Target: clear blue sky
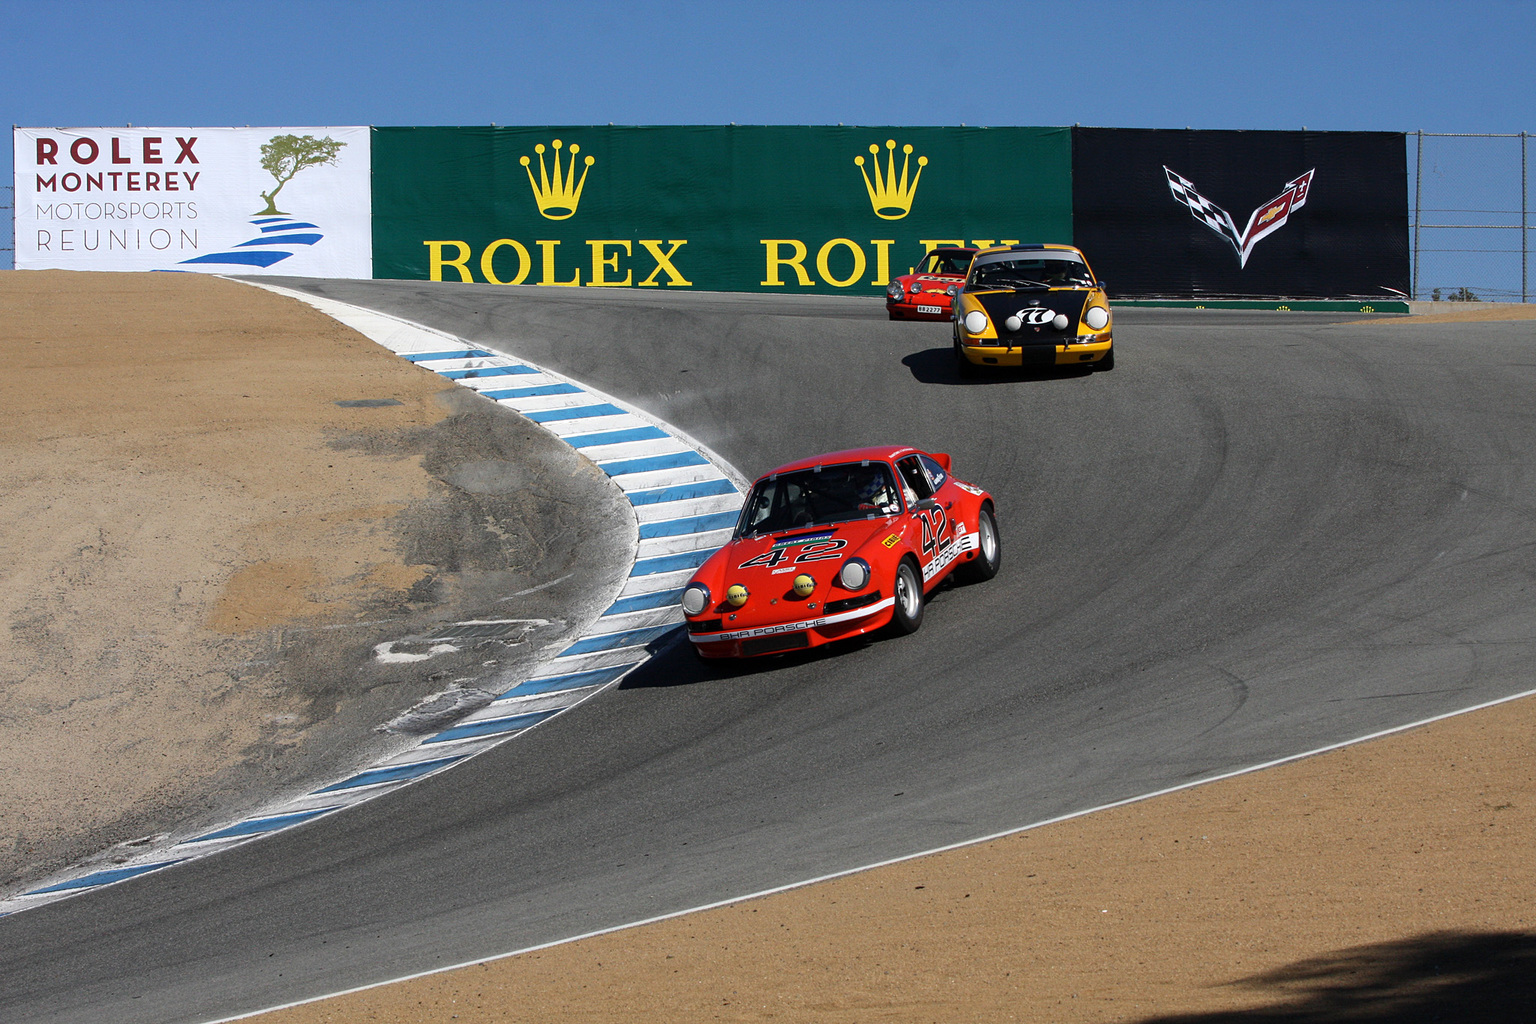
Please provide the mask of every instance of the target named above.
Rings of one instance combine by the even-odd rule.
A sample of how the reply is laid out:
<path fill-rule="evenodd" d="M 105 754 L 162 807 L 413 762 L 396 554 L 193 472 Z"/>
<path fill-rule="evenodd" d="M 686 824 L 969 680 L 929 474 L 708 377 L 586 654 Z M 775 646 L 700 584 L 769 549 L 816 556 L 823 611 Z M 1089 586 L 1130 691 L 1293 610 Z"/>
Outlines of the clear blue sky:
<path fill-rule="evenodd" d="M 1496 132 L 1536 130 L 1536 1 L 1450 4 L 1421 0 L 1085 2 L 801 2 L 520 0 L 0 0 L 0 117 L 20 126 L 421 125 L 484 124 L 967 124 Z M 11 137 L 0 140 L 0 168 L 10 169 Z"/>

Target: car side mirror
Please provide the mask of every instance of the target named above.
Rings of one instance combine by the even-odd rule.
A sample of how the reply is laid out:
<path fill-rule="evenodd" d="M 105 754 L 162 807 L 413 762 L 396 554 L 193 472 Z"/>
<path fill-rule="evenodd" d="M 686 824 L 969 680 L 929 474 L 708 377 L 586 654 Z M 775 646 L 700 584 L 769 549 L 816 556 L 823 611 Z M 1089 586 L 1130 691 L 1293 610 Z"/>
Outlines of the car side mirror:
<path fill-rule="evenodd" d="M 915 512 L 921 512 L 930 510 L 938 507 L 938 503 L 935 499 L 930 497 L 918 501 L 912 505 L 911 510 Z"/>
<path fill-rule="evenodd" d="M 1101 279 L 1096 282 L 1098 288 L 1106 292 L 1107 293 L 1108 289 L 1107 282 Z"/>

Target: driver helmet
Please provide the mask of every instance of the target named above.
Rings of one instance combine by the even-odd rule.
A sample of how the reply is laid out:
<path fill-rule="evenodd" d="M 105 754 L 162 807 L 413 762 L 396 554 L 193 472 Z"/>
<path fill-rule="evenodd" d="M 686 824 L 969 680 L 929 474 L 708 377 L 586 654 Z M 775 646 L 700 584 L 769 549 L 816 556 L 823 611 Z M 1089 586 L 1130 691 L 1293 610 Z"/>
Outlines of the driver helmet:
<path fill-rule="evenodd" d="M 858 496 L 861 502 L 871 504 L 883 504 L 887 501 L 886 490 L 886 483 L 878 473 L 872 473 L 859 482 L 857 490 Z"/>

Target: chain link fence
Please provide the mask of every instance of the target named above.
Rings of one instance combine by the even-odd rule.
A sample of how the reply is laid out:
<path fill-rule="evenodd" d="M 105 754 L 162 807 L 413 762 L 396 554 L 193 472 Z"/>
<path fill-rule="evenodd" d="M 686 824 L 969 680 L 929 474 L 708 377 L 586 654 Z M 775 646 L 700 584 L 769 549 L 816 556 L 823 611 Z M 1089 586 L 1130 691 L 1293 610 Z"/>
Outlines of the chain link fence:
<path fill-rule="evenodd" d="M 1530 274 L 1533 225 L 1528 157 L 1528 133 L 1496 135 L 1448 134 L 1417 132 L 1408 134 L 1410 182 L 1413 299 L 1426 300 L 1527 302 L 1533 299 Z"/>

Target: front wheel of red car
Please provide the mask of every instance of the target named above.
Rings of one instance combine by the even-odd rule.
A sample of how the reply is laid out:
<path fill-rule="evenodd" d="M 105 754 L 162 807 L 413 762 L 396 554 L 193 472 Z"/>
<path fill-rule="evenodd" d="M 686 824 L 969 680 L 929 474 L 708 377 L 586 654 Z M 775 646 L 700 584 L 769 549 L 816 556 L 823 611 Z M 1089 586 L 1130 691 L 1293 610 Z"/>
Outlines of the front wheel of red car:
<path fill-rule="evenodd" d="M 999 569 L 1001 560 L 1000 538 L 991 505 L 983 505 L 978 514 L 977 532 L 978 536 L 978 556 L 964 565 L 962 570 L 966 582 L 981 582 L 992 579 Z"/>
<path fill-rule="evenodd" d="M 913 633 L 920 627 L 924 613 L 924 596 L 921 577 L 914 562 L 907 558 L 899 564 L 893 588 L 895 601 L 890 629 L 897 635 L 905 635 Z"/>

